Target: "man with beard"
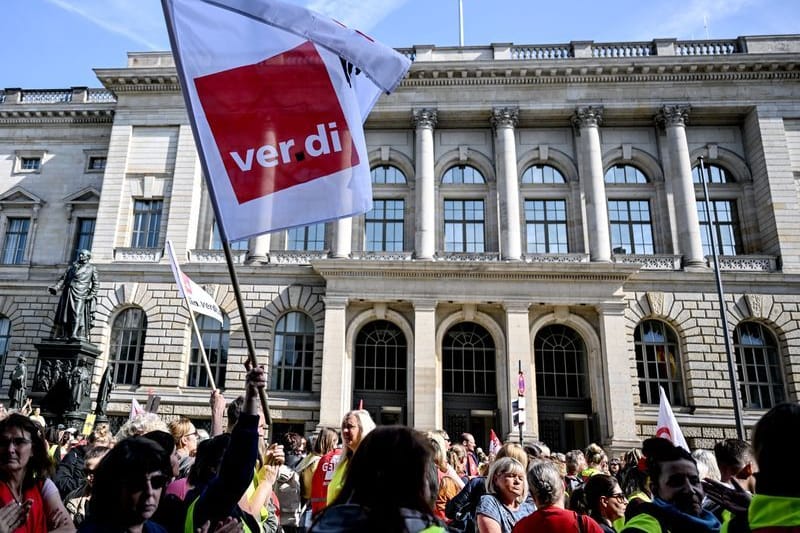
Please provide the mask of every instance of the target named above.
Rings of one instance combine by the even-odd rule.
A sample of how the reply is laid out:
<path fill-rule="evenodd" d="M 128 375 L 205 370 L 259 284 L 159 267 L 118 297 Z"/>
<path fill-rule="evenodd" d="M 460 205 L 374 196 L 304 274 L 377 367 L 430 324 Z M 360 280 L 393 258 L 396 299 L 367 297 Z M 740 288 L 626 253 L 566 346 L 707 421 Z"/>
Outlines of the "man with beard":
<path fill-rule="evenodd" d="M 633 509 L 630 516 L 626 516 L 626 523 L 622 533 L 653 533 L 660 532 L 683 533 L 714 533 L 720 530 L 721 525 L 714 515 L 702 508 L 704 494 L 696 463 L 689 452 L 662 438 L 652 438 L 644 441 L 643 452 L 647 459 L 647 465 L 653 496 L 653 502 L 639 504 Z"/>

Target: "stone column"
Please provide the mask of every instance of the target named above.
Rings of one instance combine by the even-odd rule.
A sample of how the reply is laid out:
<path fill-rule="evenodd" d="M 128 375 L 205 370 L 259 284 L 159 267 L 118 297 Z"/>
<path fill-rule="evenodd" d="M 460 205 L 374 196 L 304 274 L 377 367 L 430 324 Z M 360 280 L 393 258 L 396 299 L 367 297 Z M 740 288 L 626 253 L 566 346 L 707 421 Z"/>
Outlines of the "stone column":
<path fill-rule="evenodd" d="M 518 121 L 518 107 L 494 108 L 491 123 L 496 133 L 496 151 L 500 217 L 501 253 L 503 259 L 514 260 L 521 260 L 521 235 L 519 205 L 519 185 L 515 137 L 514 130 Z"/>
<path fill-rule="evenodd" d="M 434 148 L 433 131 L 437 122 L 437 111 L 433 109 L 414 109 L 413 114 L 413 123 L 415 128 L 416 150 L 416 187 L 417 191 L 416 218 L 415 255 L 417 259 L 433 259 L 435 252 L 435 189 Z"/>
<path fill-rule="evenodd" d="M 421 300 L 413 302 L 414 310 L 414 349 L 412 413 L 414 418 L 409 417 L 409 424 L 417 429 L 425 431 L 440 428 L 443 420 L 441 365 L 437 357 L 435 311 L 437 303 L 433 300 Z"/>
<path fill-rule="evenodd" d="M 346 349 L 346 311 L 347 299 L 343 297 L 324 297 L 325 309 L 323 343 L 323 369 L 321 380 L 320 403 L 320 427 L 339 427 L 343 415 L 350 410 L 352 393 L 351 380 L 352 361 Z"/>
<path fill-rule="evenodd" d="M 605 194 L 603 166 L 599 130 L 599 126 L 602 122 L 603 107 L 578 107 L 572 118 L 572 122 L 577 134 L 577 149 L 579 161 L 580 178 L 586 198 L 587 224 L 589 239 L 589 251 L 591 261 L 610 262 L 611 256 L 607 199 Z"/>
<path fill-rule="evenodd" d="M 268 259 L 271 243 L 271 234 L 268 233 L 252 237 L 248 240 L 248 250 L 247 263 L 266 262 Z"/>
<path fill-rule="evenodd" d="M 335 258 L 348 258 L 351 253 L 352 231 L 352 217 L 345 217 L 337 220 L 335 224 L 334 244 L 331 256 Z"/>
<path fill-rule="evenodd" d="M 515 401 L 518 396 L 519 374 L 519 362 L 521 361 L 526 384 L 525 395 L 525 421 L 526 425 L 523 435 L 524 439 L 538 439 L 538 407 L 536 391 L 535 368 L 535 362 L 532 356 L 529 317 L 529 304 L 524 302 L 508 302 L 503 304 L 506 312 L 508 357 L 509 401 Z M 517 440 L 518 432 L 510 436 L 512 440 Z"/>
<path fill-rule="evenodd" d="M 626 306 L 623 302 L 603 305 L 600 309 L 600 332 L 601 354 L 593 354 L 599 358 L 601 377 L 597 380 L 602 382 L 604 390 L 598 392 L 606 399 L 603 403 L 599 397 L 596 406 L 598 411 L 607 422 L 607 441 L 612 448 L 619 450 L 638 447 L 640 442 L 636 434 L 633 398 L 634 386 L 631 363 L 634 358 L 632 347 L 622 332 L 626 331 L 624 312 Z"/>
<path fill-rule="evenodd" d="M 683 256 L 684 266 L 691 268 L 705 268 L 706 264 L 702 245 L 690 156 L 686 133 L 686 124 L 690 105 L 664 105 L 656 117 L 656 122 L 665 129 L 667 139 L 668 159 L 669 165 L 667 179 L 671 180 L 674 197 L 678 238 L 677 248 Z"/>

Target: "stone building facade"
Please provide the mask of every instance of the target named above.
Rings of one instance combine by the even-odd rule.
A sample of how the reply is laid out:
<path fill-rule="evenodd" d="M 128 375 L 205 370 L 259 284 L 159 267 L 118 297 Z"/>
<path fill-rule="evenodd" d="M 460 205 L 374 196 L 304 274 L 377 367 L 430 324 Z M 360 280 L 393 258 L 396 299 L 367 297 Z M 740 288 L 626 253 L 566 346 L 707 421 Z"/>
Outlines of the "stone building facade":
<path fill-rule="evenodd" d="M 719 41 L 656 40 L 651 42 L 437 48 L 417 47 L 403 51 L 415 60 L 408 77 L 394 94 L 381 98 L 366 124 L 376 208 L 360 217 L 258 237 L 233 245 L 249 323 L 259 355 L 269 370 L 271 412 L 277 432 L 338 425 L 343 413 L 361 403 L 381 422 L 472 432 L 484 443 L 490 429 L 513 438 L 512 407 L 524 376 L 525 434 L 563 450 L 597 441 L 621 450 L 654 432 L 660 384 L 667 392 L 691 445 L 704 446 L 735 433 L 726 354 L 710 253 L 709 229 L 717 236 L 728 322 L 747 427 L 774 403 L 800 396 L 800 36 L 768 36 Z M 103 89 L 4 90 L 0 99 L 0 347 L 4 390 L 17 353 L 27 353 L 31 386 L 39 369 L 34 345 L 51 334 L 56 300 L 45 291 L 81 247 L 90 246 L 102 280 L 92 341 L 101 349 L 93 383 L 108 363 L 117 384 L 108 409 L 126 416 L 132 399 L 158 393 L 164 415 L 207 418 L 208 380 L 163 250 L 169 238 L 187 274 L 213 294 L 225 313 L 225 324 L 199 319 L 215 378 L 229 399 L 242 390 L 246 345 L 171 54 L 130 53 L 126 67 L 95 69 Z M 704 209 L 699 158 L 710 182 L 711 218 Z"/>

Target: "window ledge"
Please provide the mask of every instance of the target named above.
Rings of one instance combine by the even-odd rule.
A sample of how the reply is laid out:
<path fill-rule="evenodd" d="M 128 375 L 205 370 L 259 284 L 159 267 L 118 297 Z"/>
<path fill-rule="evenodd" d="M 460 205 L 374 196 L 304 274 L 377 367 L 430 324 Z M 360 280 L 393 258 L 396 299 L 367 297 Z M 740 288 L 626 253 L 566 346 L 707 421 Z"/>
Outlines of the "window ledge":
<path fill-rule="evenodd" d="M 282 251 L 270 252 L 269 257 L 269 262 L 273 264 L 309 264 L 313 261 L 327 258 L 329 253 L 326 249 L 322 251 Z"/>
<path fill-rule="evenodd" d="M 189 262 L 196 263 L 226 263 L 224 250 L 208 249 L 196 249 L 194 250 L 189 250 Z M 243 264 L 247 257 L 247 250 L 231 250 L 234 264 Z"/>
<path fill-rule="evenodd" d="M 756 272 L 777 272 L 777 257 L 773 256 L 759 255 L 740 255 L 738 256 L 718 256 L 720 270 L 727 271 Z M 706 256 L 707 262 L 710 268 L 713 268 L 713 256 Z"/>
<path fill-rule="evenodd" d="M 627 264 L 640 264 L 642 270 L 663 270 L 672 271 L 681 270 L 681 262 L 682 256 L 678 255 L 671 255 L 663 254 L 659 255 L 653 254 L 615 254 L 611 257 L 614 263 Z"/>
<path fill-rule="evenodd" d="M 589 262 L 590 258 L 589 254 L 577 253 L 555 253 L 553 254 L 524 254 L 523 259 L 525 263 L 582 263 Z"/>
<path fill-rule="evenodd" d="M 160 261 L 163 255 L 163 248 L 114 248 L 114 261 L 125 262 L 150 263 L 156 263 Z"/>

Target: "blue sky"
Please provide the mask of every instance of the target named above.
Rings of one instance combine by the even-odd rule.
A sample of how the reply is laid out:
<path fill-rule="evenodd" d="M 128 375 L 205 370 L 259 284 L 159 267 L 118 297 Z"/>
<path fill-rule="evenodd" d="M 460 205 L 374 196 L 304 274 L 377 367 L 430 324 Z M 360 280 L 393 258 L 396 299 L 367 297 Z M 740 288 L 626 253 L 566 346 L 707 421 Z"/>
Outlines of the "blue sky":
<path fill-rule="evenodd" d="M 603 42 L 646 40 L 658 37 L 688 39 L 727 38 L 749 35 L 800 33 L 800 0 L 464 0 L 465 45 L 481 45 L 496 42 L 511 42 L 519 44 L 552 44 L 580 40 Z M 124 67 L 128 51 L 167 50 L 168 42 L 159 0 L 3 0 L 0 27 L 3 43 L 0 59 L 0 87 L 59 88 L 74 86 L 100 86 L 91 68 Z M 415 44 L 458 45 L 458 0 L 288 0 L 325 13 L 394 47 L 409 47 Z"/>

